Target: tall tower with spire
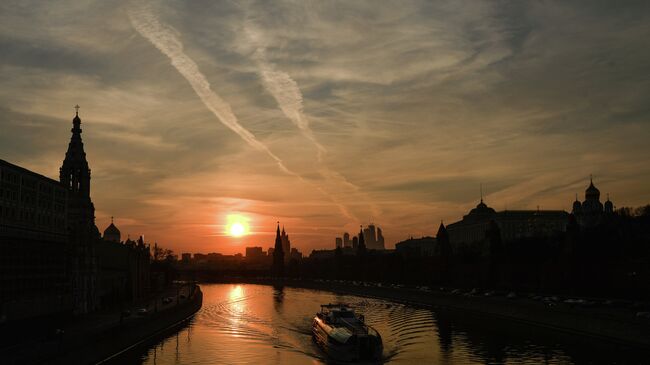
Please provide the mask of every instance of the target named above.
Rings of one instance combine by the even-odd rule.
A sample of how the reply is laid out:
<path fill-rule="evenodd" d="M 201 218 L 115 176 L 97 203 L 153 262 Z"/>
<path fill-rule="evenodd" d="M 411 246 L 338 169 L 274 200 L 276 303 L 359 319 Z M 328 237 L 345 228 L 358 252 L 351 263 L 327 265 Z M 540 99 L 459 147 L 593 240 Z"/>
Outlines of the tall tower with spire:
<path fill-rule="evenodd" d="M 95 225 L 94 206 L 90 197 L 90 187 L 91 171 L 87 161 L 81 136 L 82 130 L 80 126 L 81 122 L 79 115 L 79 107 L 77 104 L 75 115 L 73 122 L 72 134 L 64 160 L 60 170 L 60 182 L 68 189 L 70 205 L 69 210 L 69 222 L 72 226 L 80 228 L 83 227 L 91 231 L 97 237 L 100 233 Z"/>
<path fill-rule="evenodd" d="M 291 253 L 291 245 L 288 234 L 287 234 L 283 225 L 281 233 L 282 248 L 283 250 L 285 263 L 288 263 L 291 257 L 290 255 Z"/>
<path fill-rule="evenodd" d="M 100 238 L 100 233 L 95 224 L 95 209 L 90 197 L 90 170 L 86 157 L 81 136 L 81 120 L 79 116 L 79 106 L 76 105 L 71 138 L 63 163 L 60 169 L 60 182 L 68 191 L 68 229 L 71 247 L 70 264 L 70 273 L 72 277 L 73 305 L 75 313 L 86 313 L 95 309 L 98 302 L 95 289 L 97 273 L 97 261 L 95 255 L 94 243 Z"/>
<path fill-rule="evenodd" d="M 76 112 L 73 121 L 72 135 L 68 147 L 62 167 L 60 169 L 60 181 L 71 191 L 80 193 L 81 195 L 90 196 L 90 172 L 81 136 L 82 130 L 80 126 L 81 122 L 78 112 L 79 106 L 75 106 Z"/>
<path fill-rule="evenodd" d="M 275 244 L 274 246 L 273 259 L 273 273 L 276 277 L 280 277 L 284 276 L 284 259 L 285 253 L 284 253 L 282 236 L 280 232 L 279 221 L 277 225 Z"/>

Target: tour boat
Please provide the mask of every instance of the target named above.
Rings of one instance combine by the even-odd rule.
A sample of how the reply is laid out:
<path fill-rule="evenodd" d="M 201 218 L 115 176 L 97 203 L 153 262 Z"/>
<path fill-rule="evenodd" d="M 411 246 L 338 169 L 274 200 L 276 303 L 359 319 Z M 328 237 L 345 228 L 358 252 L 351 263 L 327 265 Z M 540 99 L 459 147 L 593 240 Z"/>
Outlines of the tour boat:
<path fill-rule="evenodd" d="M 383 346 L 380 334 L 373 328 L 365 323 L 364 315 L 356 314 L 351 307 L 345 304 L 324 304 L 314 318 L 312 325 L 312 337 L 321 348 L 333 359 L 345 361 L 370 360 L 377 360 L 382 358 Z"/>

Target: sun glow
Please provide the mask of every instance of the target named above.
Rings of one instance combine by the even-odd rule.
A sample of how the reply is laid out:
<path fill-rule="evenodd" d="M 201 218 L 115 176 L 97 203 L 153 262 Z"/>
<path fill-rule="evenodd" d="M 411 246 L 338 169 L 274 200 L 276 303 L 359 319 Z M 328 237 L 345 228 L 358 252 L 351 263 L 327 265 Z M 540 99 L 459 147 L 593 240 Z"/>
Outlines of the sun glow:
<path fill-rule="evenodd" d="M 227 221 L 225 233 L 230 236 L 235 237 L 241 237 L 248 234 L 249 232 L 248 218 L 241 215 L 235 214 L 231 214 L 227 216 Z"/>

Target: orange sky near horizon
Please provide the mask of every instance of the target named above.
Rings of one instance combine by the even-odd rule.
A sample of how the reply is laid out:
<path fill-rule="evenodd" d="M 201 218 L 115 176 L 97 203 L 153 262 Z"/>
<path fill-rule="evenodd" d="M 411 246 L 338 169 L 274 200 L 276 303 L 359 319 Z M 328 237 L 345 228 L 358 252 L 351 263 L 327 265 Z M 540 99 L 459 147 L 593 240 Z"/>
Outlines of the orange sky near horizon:
<path fill-rule="evenodd" d="M 280 1 L 272 3 L 119 1 L 66 1 L 0 4 L 0 158 L 56 179 L 68 144 L 74 105 L 79 103 L 85 149 L 92 173 L 91 188 L 98 228 L 103 232 L 113 217 L 124 238 L 144 235 L 147 241 L 180 252 L 244 253 L 246 246 L 272 247 L 277 220 L 287 228 L 292 244 L 307 255 L 314 249 L 334 248 L 336 238 L 371 222 L 382 228 L 388 249 L 403 238 L 434 235 L 440 222 L 454 223 L 478 203 L 482 183 L 485 202 L 495 209 L 570 209 L 576 193 L 582 198 L 591 173 L 604 201 L 608 192 L 617 207 L 650 203 L 650 112 L 647 106 L 650 84 L 649 17 L 644 5 L 552 2 L 478 3 L 414 1 L 408 3 Z M 229 214 L 248 217 L 250 234 L 237 238 L 225 233 Z"/>

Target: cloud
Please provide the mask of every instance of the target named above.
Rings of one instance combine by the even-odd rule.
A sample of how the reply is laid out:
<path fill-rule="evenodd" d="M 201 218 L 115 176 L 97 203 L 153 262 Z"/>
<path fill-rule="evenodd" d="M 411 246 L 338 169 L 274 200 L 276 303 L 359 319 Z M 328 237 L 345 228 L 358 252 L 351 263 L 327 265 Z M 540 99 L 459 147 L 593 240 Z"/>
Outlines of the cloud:
<path fill-rule="evenodd" d="M 171 63 L 190 84 L 207 108 L 227 127 L 237 134 L 252 147 L 265 153 L 274 160 L 282 171 L 288 174 L 299 176 L 287 168 L 282 160 L 272 152 L 250 132 L 239 123 L 227 102 L 212 90 L 210 84 L 200 71 L 197 64 L 183 52 L 183 45 L 178 36 L 178 32 L 173 29 L 159 22 L 152 12 L 150 7 L 137 2 L 128 12 L 130 20 L 137 31 L 170 59 Z"/>
<path fill-rule="evenodd" d="M 485 2 L 479 3 L 414 1 L 402 2 L 347 1 L 151 2 L 149 7 L 127 1 L 112 2 L 63 0 L 55 3 L 29 1 L 0 3 L 0 157 L 55 178 L 68 140 L 73 104 L 81 104 L 85 146 L 93 173 L 93 196 L 101 227 L 109 216 L 123 217 L 124 232 L 142 233 L 177 250 L 238 252 L 242 248 L 209 234 L 226 210 L 241 210 L 253 216 L 260 233 L 280 218 L 287 223 L 297 246 L 304 249 L 331 247 L 333 237 L 371 219 L 382 227 L 389 243 L 407 236 L 433 234 L 441 218 L 452 223 L 476 205 L 479 183 L 487 188 L 486 200 L 492 207 L 569 209 L 575 193 L 581 193 L 590 173 L 603 193 L 609 192 L 616 205 L 639 205 L 649 202 L 650 111 L 646 100 L 650 90 L 649 15 L 644 1 L 624 4 L 548 2 Z M 301 178 L 278 172 L 277 161 L 256 143 L 260 143 Z M 250 244 L 271 245 L 272 237 L 252 236 Z M 140 31 L 134 31 L 133 19 L 140 23 Z"/>
<path fill-rule="evenodd" d="M 159 22 L 149 6 L 139 4 L 130 9 L 128 14 L 135 29 L 144 37 L 169 58 L 172 64 L 190 84 L 196 93 L 209 110 L 213 112 L 222 123 L 236 133 L 252 147 L 265 153 L 274 160 L 282 171 L 305 182 L 301 175 L 289 169 L 284 162 L 263 143 L 239 123 L 230 106 L 217 94 L 211 88 L 210 84 L 200 71 L 197 64 L 183 51 L 183 45 L 179 38 L 177 31 Z M 344 215 L 350 218 L 355 218 L 343 202 L 320 186 L 312 184 L 320 191 L 331 199 L 339 208 Z M 280 99 L 287 110 L 296 111 L 293 107 L 286 106 L 286 95 L 280 94 L 280 90 L 274 90 Z M 301 125 L 304 131 L 308 131 L 306 125 Z"/>
<path fill-rule="evenodd" d="M 303 111 L 303 96 L 297 84 L 288 73 L 278 70 L 277 66 L 267 60 L 265 48 L 263 44 L 259 44 L 259 39 L 258 30 L 252 25 L 247 25 L 244 30 L 253 45 L 256 49 L 253 53 L 253 58 L 256 62 L 262 82 L 268 92 L 274 97 L 283 113 L 297 126 L 307 139 L 311 141 L 317 149 L 319 162 L 322 160 L 322 154 L 327 151 L 316 139 L 309 125 L 309 121 Z"/>

